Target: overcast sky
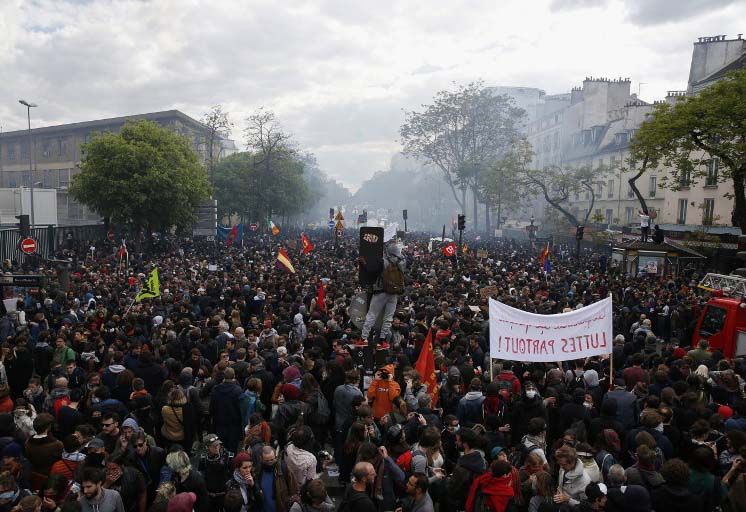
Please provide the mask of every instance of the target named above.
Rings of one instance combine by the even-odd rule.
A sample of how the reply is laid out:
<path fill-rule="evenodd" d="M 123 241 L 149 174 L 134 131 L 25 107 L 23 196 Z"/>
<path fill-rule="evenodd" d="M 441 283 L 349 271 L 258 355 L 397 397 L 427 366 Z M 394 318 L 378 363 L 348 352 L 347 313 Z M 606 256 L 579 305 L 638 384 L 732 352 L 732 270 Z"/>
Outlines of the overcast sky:
<path fill-rule="evenodd" d="M 377 170 L 385 169 L 399 146 L 397 130 L 403 119 L 403 109 L 414 109 L 430 100 L 437 90 L 481 78 L 488 85 L 529 86 L 560 94 L 579 84 L 585 76 L 631 77 L 634 93 L 640 83 L 643 100 L 661 99 L 667 90 L 686 88 L 693 40 L 701 36 L 746 32 L 746 2 L 726 0 L 435 0 L 413 1 L 312 0 L 290 1 L 230 0 L 210 1 L 184 0 L 0 0 L 0 124 L 4 132 L 25 127 L 25 110 L 16 102 L 21 97 L 40 104 L 32 119 L 33 127 L 177 108 L 198 119 L 211 105 L 222 104 L 235 122 L 233 137 L 242 149 L 244 118 L 260 105 L 272 110 L 302 147 L 316 154 L 322 170 L 353 189 Z"/>

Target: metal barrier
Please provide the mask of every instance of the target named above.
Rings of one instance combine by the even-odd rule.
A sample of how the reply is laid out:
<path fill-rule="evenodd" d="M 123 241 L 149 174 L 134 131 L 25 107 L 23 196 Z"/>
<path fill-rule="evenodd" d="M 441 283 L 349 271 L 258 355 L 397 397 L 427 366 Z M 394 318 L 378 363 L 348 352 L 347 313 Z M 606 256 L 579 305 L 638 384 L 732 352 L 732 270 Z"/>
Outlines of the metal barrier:
<path fill-rule="evenodd" d="M 37 241 L 37 255 L 45 259 L 52 256 L 70 240 L 75 244 L 90 240 L 95 241 L 104 239 L 106 235 L 105 227 L 100 224 L 95 225 L 73 226 L 38 226 L 30 229 L 30 236 Z M 19 228 L 0 229 L 0 260 L 8 259 L 20 261 L 23 255 L 19 248 L 19 244 L 22 237 Z"/>

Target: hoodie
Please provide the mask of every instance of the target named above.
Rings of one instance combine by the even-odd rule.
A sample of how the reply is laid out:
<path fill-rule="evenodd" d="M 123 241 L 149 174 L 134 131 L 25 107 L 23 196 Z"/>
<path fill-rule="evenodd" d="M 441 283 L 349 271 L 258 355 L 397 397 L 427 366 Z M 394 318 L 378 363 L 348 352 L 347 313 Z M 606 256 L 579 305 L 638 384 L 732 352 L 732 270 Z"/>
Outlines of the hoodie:
<path fill-rule="evenodd" d="M 383 416 L 390 413 L 393 409 L 393 401 L 396 397 L 401 395 L 401 390 L 399 384 L 393 379 L 394 373 L 394 369 L 393 365 L 387 365 L 382 369 L 388 372 L 392 379 L 386 380 L 376 379 L 370 385 L 367 392 L 368 399 L 373 401 L 373 414 L 374 418 L 379 419 Z"/>
<path fill-rule="evenodd" d="M 448 497 L 452 505 L 456 508 L 466 501 L 472 482 L 486 471 L 487 465 L 485 460 L 481 452 L 474 450 L 467 454 L 462 455 L 458 460 L 451 477 L 448 481 Z"/>
<path fill-rule="evenodd" d="M 457 412 L 458 419 L 463 427 L 471 427 L 482 422 L 482 405 L 486 398 L 481 391 L 469 391 L 465 396 L 460 399 Z"/>
<path fill-rule="evenodd" d="M 473 482 L 469 491 L 465 506 L 466 512 L 475 512 L 474 507 L 477 490 L 481 490 L 485 497 L 490 509 L 495 512 L 504 512 L 515 494 L 511 475 L 506 475 L 498 477 L 493 476 L 491 472 L 487 472 L 479 477 Z"/>
<path fill-rule="evenodd" d="M 559 489 L 566 493 L 570 498 L 569 504 L 573 506 L 577 505 L 581 500 L 585 498 L 584 492 L 587 485 L 591 483 L 591 479 L 585 470 L 582 460 L 578 457 L 575 468 L 569 471 L 560 468 L 558 481 L 559 483 Z"/>

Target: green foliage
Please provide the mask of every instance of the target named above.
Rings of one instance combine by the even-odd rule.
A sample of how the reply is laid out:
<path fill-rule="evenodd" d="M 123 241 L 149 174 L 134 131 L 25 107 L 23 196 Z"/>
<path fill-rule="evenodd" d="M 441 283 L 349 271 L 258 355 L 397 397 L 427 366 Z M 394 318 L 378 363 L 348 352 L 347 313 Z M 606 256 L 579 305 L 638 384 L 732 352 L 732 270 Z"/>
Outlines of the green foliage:
<path fill-rule="evenodd" d="M 495 95 L 483 86 L 483 82 L 474 82 L 453 91 L 448 90 L 438 91 L 431 105 L 424 105 L 421 112 L 406 112 L 406 120 L 399 130 L 405 155 L 413 156 L 428 164 L 433 164 L 440 169 L 452 192 L 454 198 L 463 211 L 465 207 L 463 195 L 460 199 L 456 189 L 470 188 L 479 196 L 480 175 L 506 154 L 518 136 L 518 127 L 525 114 L 523 110 L 514 106 L 511 98 L 504 95 Z"/>
<path fill-rule="evenodd" d="M 746 164 L 746 70 L 739 70 L 731 73 L 696 96 L 684 99 L 673 106 L 666 104 L 659 105 L 649 120 L 644 123 L 636 133 L 631 148 L 632 157 L 641 161 L 646 158 L 654 165 L 666 165 L 670 170 L 670 176 L 662 182 L 663 186 L 675 190 L 695 183 L 707 174 L 706 164 L 711 157 L 718 157 L 721 163 L 718 181 L 732 181 L 734 205 L 733 223 L 746 231 L 746 196 L 745 192 Z"/>
<path fill-rule="evenodd" d="M 291 216 L 301 213 L 318 201 L 319 191 L 312 191 L 304 177 L 305 162 L 298 157 L 278 159 L 272 165 L 271 179 L 263 179 L 264 167 L 261 162 L 261 156 L 251 152 L 241 152 L 223 159 L 217 163 L 215 174 L 215 193 L 219 207 L 219 216 L 237 215 L 247 220 L 262 221 L 272 215 Z"/>
<path fill-rule="evenodd" d="M 85 156 L 80 165 L 82 172 L 73 179 L 70 191 L 73 197 L 112 222 L 132 224 L 136 228 L 146 228 L 152 231 L 160 231 L 175 227 L 186 230 L 192 223 L 194 211 L 198 204 L 209 197 L 210 189 L 206 172 L 187 139 L 153 122 L 142 120 L 135 123 L 127 123 L 119 133 L 101 133 L 94 136 L 91 141 L 83 146 Z"/>

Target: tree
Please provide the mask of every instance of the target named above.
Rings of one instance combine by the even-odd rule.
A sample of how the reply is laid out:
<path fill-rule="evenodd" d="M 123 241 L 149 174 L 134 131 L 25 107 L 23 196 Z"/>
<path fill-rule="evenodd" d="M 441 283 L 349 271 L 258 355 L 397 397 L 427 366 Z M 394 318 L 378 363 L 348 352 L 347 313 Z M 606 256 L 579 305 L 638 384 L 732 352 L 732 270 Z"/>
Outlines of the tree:
<path fill-rule="evenodd" d="M 229 119 L 227 112 L 224 112 L 221 105 L 215 105 L 203 116 L 201 122 L 206 128 L 205 135 L 206 162 L 210 181 L 213 184 L 214 177 L 215 165 L 217 161 L 221 156 L 220 152 L 221 148 L 219 143 L 221 139 L 227 136 L 233 124 Z"/>
<path fill-rule="evenodd" d="M 275 174 L 290 161 L 297 156 L 297 152 L 292 143 L 291 136 L 283 131 L 273 112 L 261 108 L 247 118 L 247 127 L 245 131 L 247 149 L 253 152 L 255 158 L 254 163 L 258 173 L 257 189 L 253 192 L 257 195 L 259 202 L 259 213 L 266 218 L 271 218 L 272 214 L 275 209 L 271 200 L 272 194 L 270 190 L 276 188 L 277 183 Z"/>
<path fill-rule="evenodd" d="M 497 229 L 501 227 L 503 211 L 512 210 L 518 208 L 523 197 L 521 183 L 518 176 L 521 169 L 519 160 L 514 153 L 510 153 L 487 168 L 480 176 L 481 181 L 479 187 L 482 192 L 482 196 L 487 208 L 486 225 L 487 232 L 491 230 L 489 211 L 493 208 L 497 210 Z"/>
<path fill-rule="evenodd" d="M 254 156 L 247 152 L 233 154 L 220 160 L 215 167 L 214 178 L 214 186 L 215 198 L 218 202 L 218 214 L 219 218 L 237 215 L 243 220 L 255 220 L 259 218 L 258 209 L 255 192 L 257 185 L 257 174 L 254 164 Z"/>
<path fill-rule="evenodd" d="M 672 106 L 666 103 L 659 105 L 649 120 L 642 124 L 634 138 L 631 149 L 632 156 L 639 160 L 647 156 L 655 164 L 662 164 L 670 168 L 670 176 L 661 182 L 668 188 L 675 189 L 692 184 L 706 175 L 708 159 L 715 157 L 719 159 L 721 172 L 716 176 L 719 182 L 730 181 L 733 185 L 732 197 L 734 201 L 732 224 L 741 228 L 742 232 L 746 233 L 746 122 L 746 70 L 739 70 L 729 74 L 696 96 L 683 99 Z M 695 156 L 704 152 L 704 157 Z"/>
<path fill-rule="evenodd" d="M 476 200 L 480 199 L 479 174 L 506 153 L 518 135 L 518 125 L 525 114 L 523 110 L 515 107 L 509 97 L 492 94 L 481 81 L 458 87 L 455 91 L 444 90 L 437 92 L 432 105 L 424 105 L 421 112 L 411 111 L 405 113 L 405 121 L 399 131 L 403 147 L 403 153 L 421 159 L 426 163 L 432 163 L 440 169 L 462 211 L 466 209 L 466 190 L 471 189 L 475 195 L 475 213 L 476 215 Z M 461 198 L 457 192 L 457 187 L 461 192 Z"/>
<path fill-rule="evenodd" d="M 94 135 L 90 142 L 83 145 L 84 156 L 81 163 L 81 172 L 74 177 L 70 191 L 73 197 L 110 221 L 131 224 L 137 229 L 147 228 L 149 234 L 175 227 L 184 230 L 192 225 L 196 205 L 209 197 L 210 189 L 206 173 L 188 139 L 150 121 L 142 120 L 135 123 L 127 122 L 119 134 L 101 133 Z"/>

